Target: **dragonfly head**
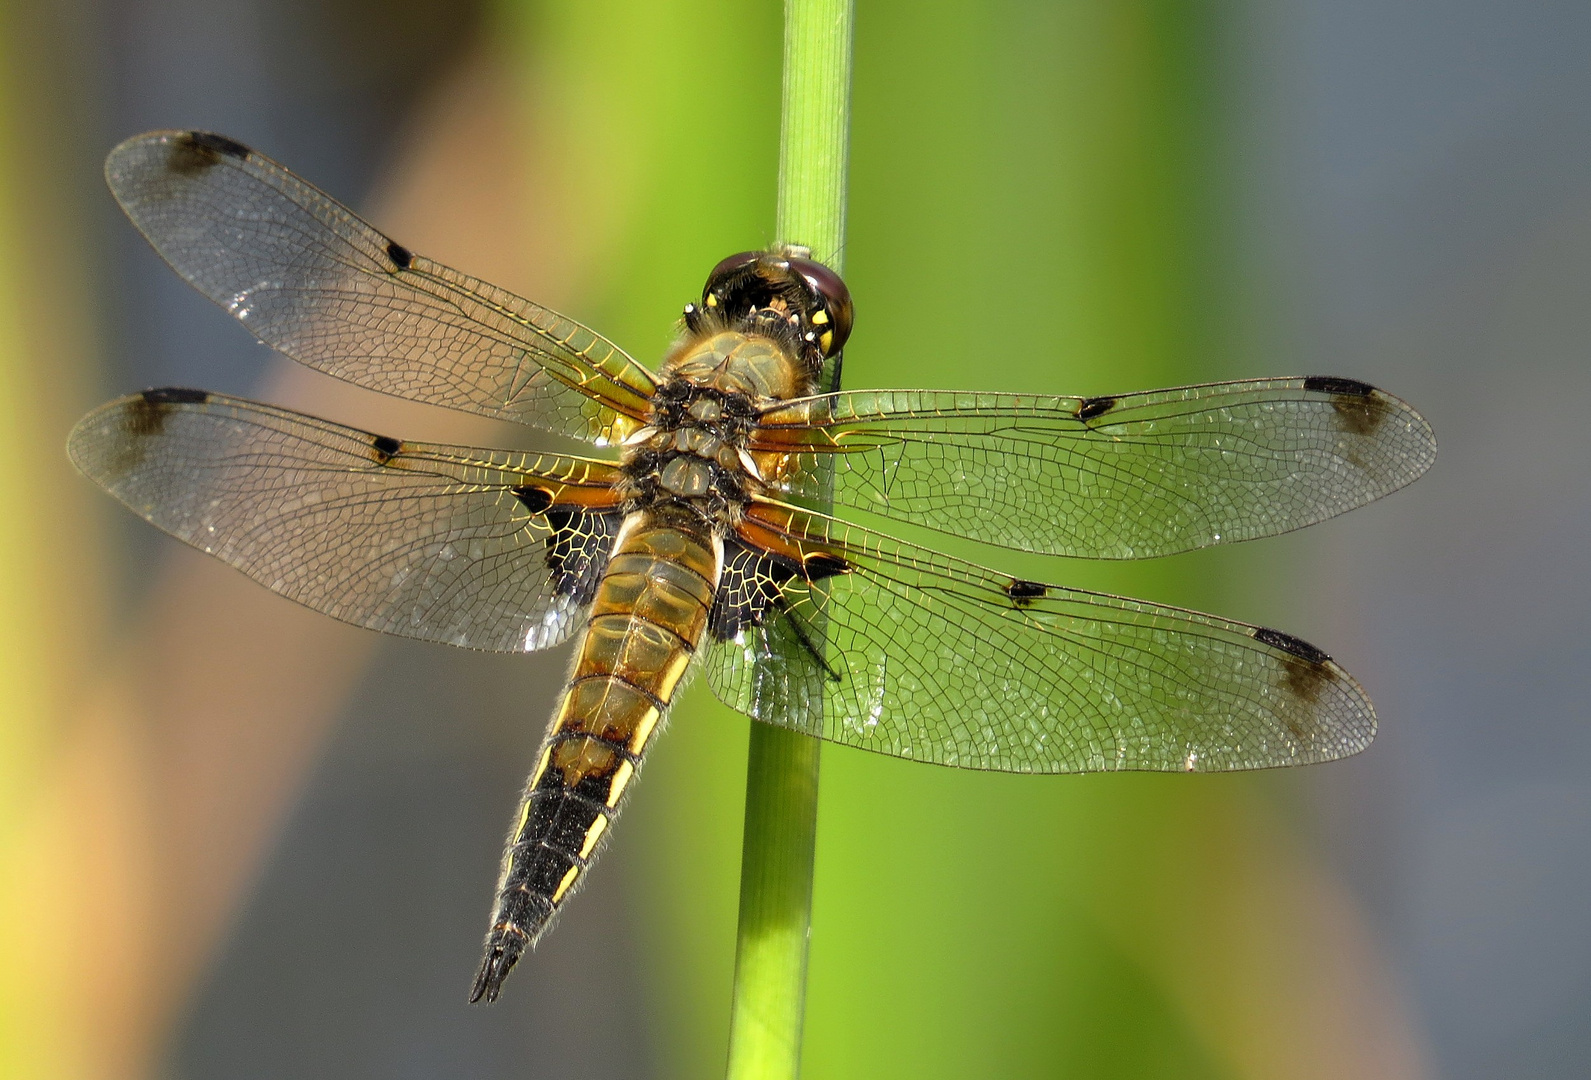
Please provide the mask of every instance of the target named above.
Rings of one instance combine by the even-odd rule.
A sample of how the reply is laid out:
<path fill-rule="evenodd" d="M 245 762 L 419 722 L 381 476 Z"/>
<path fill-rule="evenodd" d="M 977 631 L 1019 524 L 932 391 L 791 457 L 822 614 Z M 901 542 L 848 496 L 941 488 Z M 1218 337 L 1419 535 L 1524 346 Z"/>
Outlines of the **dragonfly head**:
<path fill-rule="evenodd" d="M 700 304 L 689 304 L 684 312 L 687 328 L 698 334 L 713 323 L 744 332 L 759 332 L 791 340 L 814 371 L 841 351 L 852 328 L 853 306 L 849 291 L 837 272 L 811 258 L 809 249 L 786 244 L 771 251 L 742 252 L 720 261 L 707 278 Z"/>

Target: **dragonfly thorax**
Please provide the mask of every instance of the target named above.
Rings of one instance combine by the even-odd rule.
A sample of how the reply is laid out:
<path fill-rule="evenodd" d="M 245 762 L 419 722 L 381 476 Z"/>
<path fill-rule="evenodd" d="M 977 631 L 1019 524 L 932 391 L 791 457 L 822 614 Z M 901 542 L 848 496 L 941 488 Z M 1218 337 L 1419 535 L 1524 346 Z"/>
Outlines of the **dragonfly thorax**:
<path fill-rule="evenodd" d="M 767 488 L 763 468 L 747 448 L 748 436 L 762 407 L 801 392 L 805 378 L 800 365 L 775 339 L 733 331 L 721 331 L 701 337 L 687 337 L 665 361 L 647 424 L 627 439 L 623 461 L 630 509 L 683 507 L 721 532 L 732 527 L 752 494 Z"/>
<path fill-rule="evenodd" d="M 807 378 L 800 363 L 774 337 L 729 330 L 723 330 L 700 337 L 687 336 L 664 361 L 661 374 L 665 380 L 680 380 L 696 386 L 765 403 L 804 395 L 807 391 Z"/>

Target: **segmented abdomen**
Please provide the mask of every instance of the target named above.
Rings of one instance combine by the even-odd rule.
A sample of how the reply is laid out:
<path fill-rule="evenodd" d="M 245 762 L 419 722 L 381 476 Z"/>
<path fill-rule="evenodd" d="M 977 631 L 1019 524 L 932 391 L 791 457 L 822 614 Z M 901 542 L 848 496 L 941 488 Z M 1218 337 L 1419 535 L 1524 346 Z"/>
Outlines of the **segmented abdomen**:
<path fill-rule="evenodd" d="M 597 591 L 573 671 L 531 777 L 508 848 L 483 963 L 470 1000 L 494 1000 L 506 974 L 544 926 L 592 858 L 703 635 L 721 569 L 722 547 L 704 532 L 660 523 L 644 510 L 626 520 Z"/>

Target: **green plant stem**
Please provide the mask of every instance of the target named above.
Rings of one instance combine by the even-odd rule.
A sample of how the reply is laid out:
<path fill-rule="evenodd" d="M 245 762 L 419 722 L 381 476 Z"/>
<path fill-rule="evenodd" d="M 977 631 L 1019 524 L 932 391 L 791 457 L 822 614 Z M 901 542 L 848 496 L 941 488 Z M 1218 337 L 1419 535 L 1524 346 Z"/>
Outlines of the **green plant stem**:
<path fill-rule="evenodd" d="M 811 913 L 820 751 L 817 738 L 754 721 L 750 737 L 735 978 L 727 1072 L 728 1080 L 794 1080 L 799 1072 Z M 785 0 L 783 96 L 777 230 L 782 242 L 803 245 L 838 272 L 843 241 L 853 13 L 853 0 Z M 818 691 L 786 705 L 813 714 L 796 718 L 805 731 L 823 730 L 822 695 Z M 830 500 L 823 497 L 813 508 L 828 512 Z M 799 642 L 785 641 L 781 648 L 803 649 Z"/>

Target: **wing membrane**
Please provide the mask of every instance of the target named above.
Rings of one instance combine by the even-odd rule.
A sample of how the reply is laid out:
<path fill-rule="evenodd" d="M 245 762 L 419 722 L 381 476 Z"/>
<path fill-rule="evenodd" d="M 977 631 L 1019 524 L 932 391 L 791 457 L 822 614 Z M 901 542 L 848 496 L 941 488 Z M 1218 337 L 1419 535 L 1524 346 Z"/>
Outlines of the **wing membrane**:
<path fill-rule="evenodd" d="M 574 437 L 614 443 L 635 427 L 655 386 L 651 375 L 612 343 L 580 324 L 484 282 L 407 251 L 322 192 L 264 156 L 220 136 L 187 132 L 154 132 L 133 138 L 114 149 L 106 160 L 106 179 L 119 204 L 161 255 L 190 283 L 233 315 L 259 339 L 309 367 L 382 392 L 527 424 Z"/>
<path fill-rule="evenodd" d="M 742 534 L 758 549 L 783 553 L 772 559 L 754 554 L 729 564 L 720 595 L 774 598 L 758 615 L 726 620 L 732 632 L 702 658 L 709 685 L 726 704 L 768 722 L 802 729 L 801 714 L 821 715 L 821 738 L 886 754 L 965 768 L 1046 773 L 1104 770 L 1206 771 L 1294 765 L 1348 756 L 1368 746 L 1376 728 L 1373 707 L 1357 683 L 1325 654 L 1285 634 L 1175 608 L 1020 580 L 820 515 L 759 503 Z"/>
<path fill-rule="evenodd" d="M 620 519 L 611 506 L 612 465 L 590 460 L 401 442 L 274 407 L 197 391 L 161 390 L 113 401 L 86 416 L 71 433 L 68 452 L 81 470 L 154 525 L 220 559 L 284 596 L 350 623 L 399 635 L 493 651 L 529 651 L 554 645 L 578 625 L 601 567 L 605 563 Z"/>
<path fill-rule="evenodd" d="M 765 411 L 754 434 L 754 449 L 789 452 L 782 488 L 789 496 L 821 495 L 820 464 L 833 463 L 835 503 L 995 545 L 1048 554 L 1117 559 L 1149 557 L 1291 531 L 1365 504 L 1413 481 L 1435 461 L 1435 441 L 1429 425 L 1411 407 L 1389 394 L 1352 380 L 1322 377 L 1239 381 L 1100 398 L 921 391 L 850 391 L 782 404 Z"/>

